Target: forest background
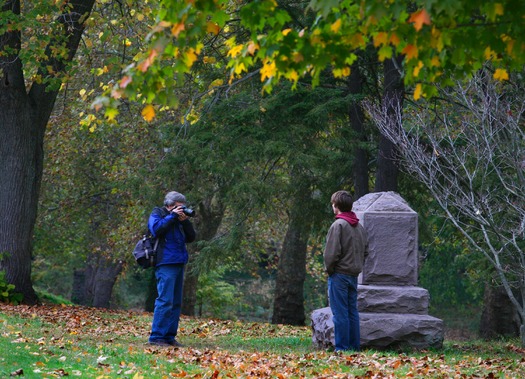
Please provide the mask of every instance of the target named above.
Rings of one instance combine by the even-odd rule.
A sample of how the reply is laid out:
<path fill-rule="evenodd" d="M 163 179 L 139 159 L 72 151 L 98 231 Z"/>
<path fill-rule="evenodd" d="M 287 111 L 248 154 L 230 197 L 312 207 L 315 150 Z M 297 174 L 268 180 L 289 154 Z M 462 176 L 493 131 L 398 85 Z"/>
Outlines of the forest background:
<path fill-rule="evenodd" d="M 391 110 L 404 108 L 405 115 L 461 113 L 467 121 L 474 122 L 475 108 L 444 96 L 426 108 L 414 100 L 422 95 L 403 82 L 401 57 L 386 56 L 380 39 L 372 40 L 347 72 L 344 68 L 319 71 L 315 88 L 308 80 L 272 83 L 271 93 L 263 90 L 267 84 L 259 78 L 267 64 L 247 72 L 227 62 L 234 48 L 231 37 L 249 40 L 245 26 L 228 19 L 211 25 L 200 41 L 205 54 L 194 51 L 157 67 L 141 57 L 152 57 L 147 35 L 159 25 L 157 2 L 103 1 L 94 3 L 72 67 L 67 66 L 67 79 L 56 89 L 57 95 L 45 134 L 44 164 L 32 253 L 32 282 L 40 294 L 45 292 L 70 298 L 75 303 L 99 307 L 152 309 L 152 273 L 135 267 L 130 252 L 137 238 L 145 231 L 147 216 L 153 207 L 161 204 L 165 192 L 175 189 L 185 194 L 197 213 L 198 241 L 191 246 L 192 259 L 186 276 L 184 313 L 193 315 L 268 321 L 278 323 L 305 324 L 312 310 L 326 305 L 326 278 L 322 266 L 323 239 L 332 220 L 329 201 L 331 193 L 342 188 L 351 190 L 357 198 L 371 191 L 398 191 L 420 216 L 420 282 L 431 294 L 431 313 L 460 330 L 478 331 L 483 306 L 492 307 L 490 294 L 499 289 L 497 272 L 474 242 L 458 230 L 434 194 L 402 160 L 394 140 L 378 127 L 380 117 L 373 118 L 375 104 L 388 104 Z M 22 56 L 27 81 L 45 82 L 40 70 L 46 56 L 40 49 L 50 41 L 46 37 L 60 22 L 53 12 L 61 8 L 43 10 L 26 4 L 24 22 L 37 22 L 38 27 L 25 29 L 27 51 Z M 142 70 L 163 79 L 169 91 L 144 92 L 138 97 L 120 99 L 118 111 L 106 106 L 104 118 L 96 111 L 113 82 L 124 88 L 135 79 L 123 75 L 133 62 Z M 313 16 L 293 1 L 279 4 L 297 17 L 288 23 L 305 24 Z M 477 69 L 492 72 L 482 82 L 503 81 L 502 72 L 482 64 Z M 518 83 L 506 77 L 512 88 L 504 93 L 522 105 Z M 466 96 L 483 97 L 487 92 L 463 91 L 454 83 L 447 83 Z M 184 75 L 175 77 L 171 67 L 183 64 Z M 179 23 L 169 26 L 173 36 L 185 30 Z M 503 91 L 496 82 L 493 97 Z M 457 121 L 455 133 L 459 132 L 464 125 Z M 440 130 L 448 137 L 445 122 Z M 517 133 L 523 129 L 518 116 Z M 524 140 L 518 140 L 518 153 Z M 153 99 L 162 105 L 151 106 Z M 470 156 L 471 165 L 478 157 Z"/>

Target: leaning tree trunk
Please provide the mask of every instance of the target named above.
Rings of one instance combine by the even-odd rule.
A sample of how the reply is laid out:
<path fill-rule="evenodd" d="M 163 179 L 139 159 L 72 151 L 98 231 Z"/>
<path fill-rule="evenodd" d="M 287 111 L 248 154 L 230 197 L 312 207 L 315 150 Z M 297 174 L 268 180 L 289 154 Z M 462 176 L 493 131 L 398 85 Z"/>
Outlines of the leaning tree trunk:
<path fill-rule="evenodd" d="M 36 304 L 38 299 L 32 285 L 31 270 L 32 240 L 38 205 L 38 198 L 43 170 L 43 145 L 45 130 L 55 102 L 58 91 L 48 88 L 46 83 L 33 83 L 27 92 L 23 65 L 18 55 L 22 45 L 22 34 L 14 25 L 0 34 L 0 63 L 0 228 L 0 270 L 5 270 L 8 283 L 15 284 L 15 290 L 24 296 L 23 303 Z M 65 70 L 65 63 L 72 60 L 78 46 L 84 27 L 79 21 L 86 20 L 78 17 L 69 17 L 68 25 L 64 25 L 56 32 L 66 37 L 66 48 L 70 55 L 61 61 L 50 56 L 55 43 L 53 39 L 46 51 L 49 57 L 47 61 L 42 63 L 40 75 L 43 79 L 49 77 L 49 67 L 57 74 Z M 68 11 L 80 16 L 89 13 L 93 6 L 95 0 L 75 0 L 68 2 Z M 2 11 L 10 11 L 20 16 L 20 1 L 2 2 Z"/>
<path fill-rule="evenodd" d="M 397 165 L 396 148 L 394 143 L 386 136 L 381 133 L 378 148 L 377 165 L 375 189 L 376 192 L 387 191 L 397 191 L 398 185 L 398 174 L 399 170 Z M 386 104 L 390 104 L 388 112 L 395 113 L 397 108 L 401 109 L 404 95 L 404 87 L 400 70 L 402 58 L 393 58 L 384 61 L 384 91 L 383 100 Z M 395 125 L 396 129 L 402 127 L 401 125 Z M 397 118 L 392 117 L 392 120 L 397 120 Z"/>

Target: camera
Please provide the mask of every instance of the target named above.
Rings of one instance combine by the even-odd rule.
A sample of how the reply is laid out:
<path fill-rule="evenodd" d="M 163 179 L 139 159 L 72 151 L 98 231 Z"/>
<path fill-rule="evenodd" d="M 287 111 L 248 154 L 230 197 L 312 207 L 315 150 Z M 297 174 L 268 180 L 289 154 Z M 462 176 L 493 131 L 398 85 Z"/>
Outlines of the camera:
<path fill-rule="evenodd" d="M 189 216 L 190 217 L 194 217 L 195 215 L 195 210 L 194 210 L 183 205 L 180 206 L 180 207 L 185 215 Z"/>

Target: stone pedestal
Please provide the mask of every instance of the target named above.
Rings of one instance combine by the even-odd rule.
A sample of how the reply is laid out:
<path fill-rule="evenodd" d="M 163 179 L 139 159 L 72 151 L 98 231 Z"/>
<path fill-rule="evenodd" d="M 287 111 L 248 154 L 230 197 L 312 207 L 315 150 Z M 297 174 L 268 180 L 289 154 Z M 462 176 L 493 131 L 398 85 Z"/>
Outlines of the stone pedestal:
<path fill-rule="evenodd" d="M 361 347 L 398 348 L 408 347 L 420 349 L 442 346 L 444 336 L 443 321 L 428 315 L 429 297 L 428 291 L 417 286 L 418 270 L 418 238 L 417 215 L 397 193 L 391 192 L 367 194 L 354 203 L 354 210 L 368 234 L 369 246 L 369 255 L 359 278 L 358 297 L 358 306 L 360 314 L 361 332 Z M 316 347 L 326 348 L 334 345 L 332 314 L 330 308 L 324 308 L 313 311 L 312 316 L 313 342 Z"/>

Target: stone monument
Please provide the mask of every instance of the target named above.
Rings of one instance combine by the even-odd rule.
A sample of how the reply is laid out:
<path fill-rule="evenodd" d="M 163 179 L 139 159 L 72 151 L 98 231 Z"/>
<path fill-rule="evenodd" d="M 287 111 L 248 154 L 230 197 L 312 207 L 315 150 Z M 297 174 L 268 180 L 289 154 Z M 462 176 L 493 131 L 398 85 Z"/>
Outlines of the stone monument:
<path fill-rule="evenodd" d="M 442 348 L 444 336 L 442 320 L 428 315 L 429 297 L 428 291 L 418 286 L 418 216 L 396 192 L 380 192 L 366 195 L 354 202 L 353 210 L 368 233 L 369 247 L 369 255 L 359 278 L 358 295 L 358 304 L 361 328 L 361 346 L 381 349 L 388 348 L 411 348 L 422 349 L 430 347 Z M 312 315 L 313 344 L 319 348 L 327 348 L 334 345 L 333 323 L 331 309 L 329 307 L 315 310 Z"/>

